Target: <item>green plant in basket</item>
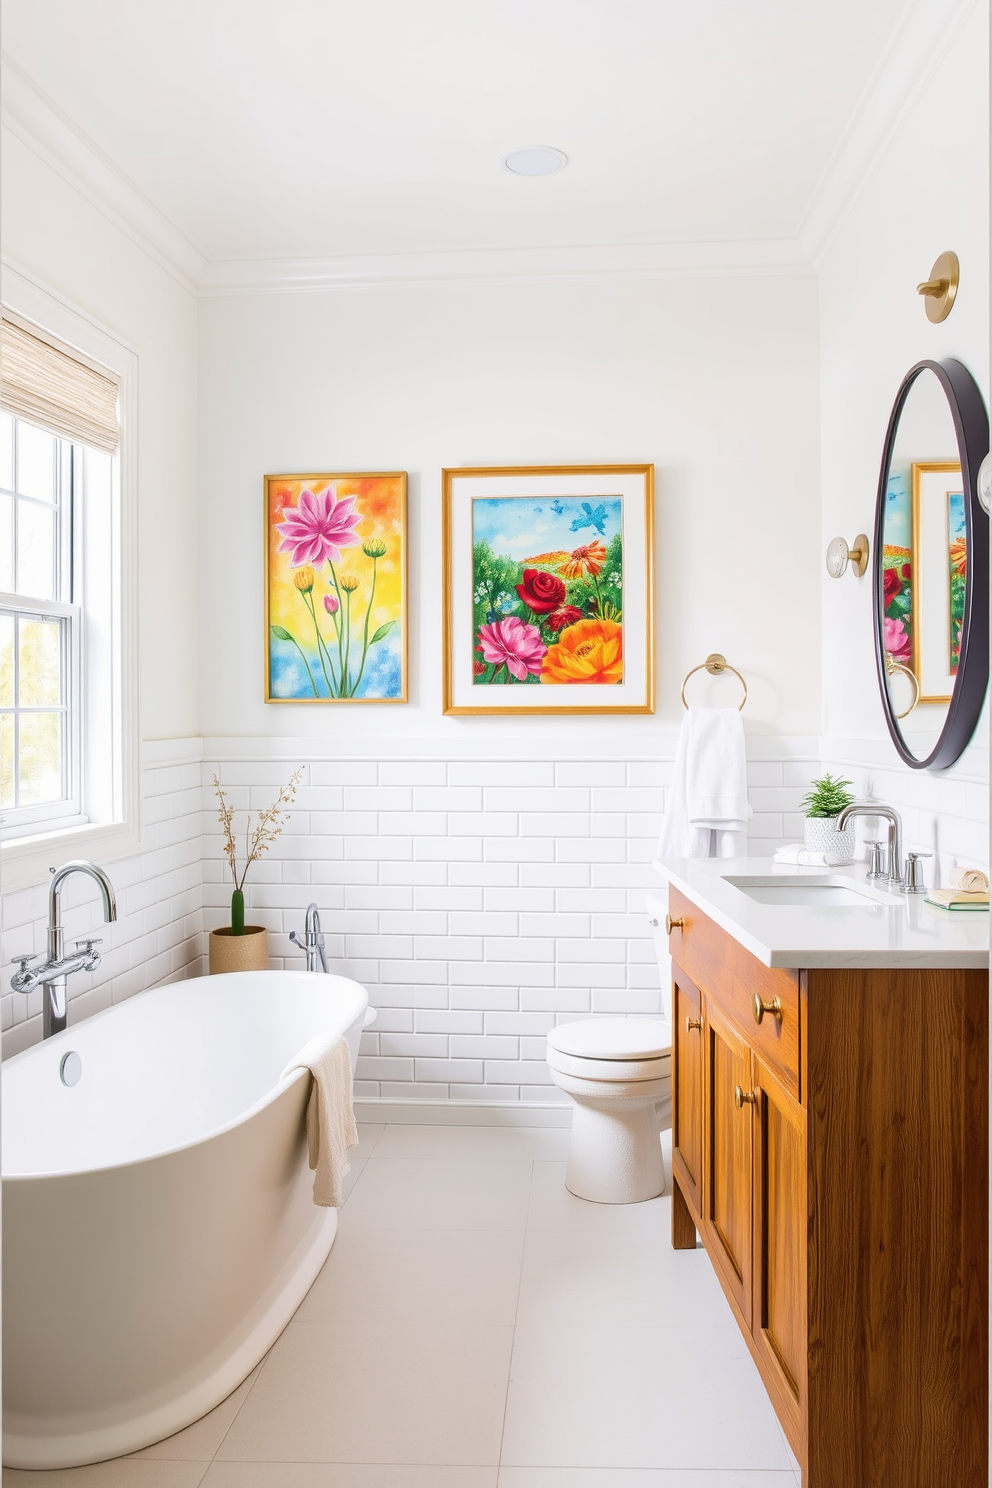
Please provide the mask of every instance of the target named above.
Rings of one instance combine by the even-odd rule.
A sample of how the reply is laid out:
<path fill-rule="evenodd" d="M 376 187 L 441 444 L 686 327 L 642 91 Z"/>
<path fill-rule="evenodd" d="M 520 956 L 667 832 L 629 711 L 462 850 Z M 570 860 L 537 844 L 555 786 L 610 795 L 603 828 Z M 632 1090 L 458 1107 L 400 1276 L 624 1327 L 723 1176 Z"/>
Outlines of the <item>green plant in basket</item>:
<path fill-rule="evenodd" d="M 842 810 L 856 799 L 849 788 L 853 784 L 850 780 L 832 777 L 829 773 L 811 782 L 812 789 L 806 794 L 800 803 L 807 818 L 831 818 L 839 815 Z"/>

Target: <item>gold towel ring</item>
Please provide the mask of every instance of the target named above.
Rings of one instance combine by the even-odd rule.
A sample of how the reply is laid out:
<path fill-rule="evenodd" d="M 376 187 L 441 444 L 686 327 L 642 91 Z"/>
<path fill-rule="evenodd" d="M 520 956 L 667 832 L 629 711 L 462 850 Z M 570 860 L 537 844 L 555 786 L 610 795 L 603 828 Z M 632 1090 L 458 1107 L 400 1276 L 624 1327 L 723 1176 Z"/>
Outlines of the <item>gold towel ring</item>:
<path fill-rule="evenodd" d="M 910 678 L 914 689 L 914 697 L 908 708 L 900 712 L 894 712 L 895 719 L 902 719 L 912 712 L 919 703 L 921 694 L 920 683 L 912 669 L 900 663 L 896 662 L 890 654 L 885 653 L 885 668 L 887 675 L 892 676 L 898 673 L 904 674 Z"/>
<path fill-rule="evenodd" d="M 687 682 L 697 672 L 704 669 L 712 675 L 719 675 L 725 671 L 731 671 L 741 683 L 743 690 L 743 697 L 738 709 L 742 710 L 746 702 L 748 694 L 747 685 L 741 673 L 727 662 L 725 657 L 719 653 L 712 653 L 706 658 L 705 662 L 691 669 L 683 681 L 681 692 L 681 700 L 684 707 L 688 708 L 685 695 Z"/>

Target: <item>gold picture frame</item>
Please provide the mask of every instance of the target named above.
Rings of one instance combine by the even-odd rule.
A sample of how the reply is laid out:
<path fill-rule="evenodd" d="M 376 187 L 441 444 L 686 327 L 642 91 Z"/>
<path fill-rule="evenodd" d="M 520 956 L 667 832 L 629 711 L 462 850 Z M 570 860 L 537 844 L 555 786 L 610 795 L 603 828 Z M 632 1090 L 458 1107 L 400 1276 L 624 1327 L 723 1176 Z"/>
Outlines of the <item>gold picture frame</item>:
<path fill-rule="evenodd" d="M 959 461 L 912 462 L 911 471 L 911 561 L 913 609 L 911 636 L 912 659 L 911 668 L 919 684 L 919 704 L 949 705 L 952 697 L 957 665 L 951 659 L 951 628 L 954 618 L 951 569 L 952 500 L 960 504 L 960 521 L 964 521 L 961 465 Z"/>
<path fill-rule="evenodd" d="M 405 703 L 408 699 L 408 568 L 407 473 L 394 471 L 269 475 L 264 477 L 265 565 L 265 703 Z"/>
<path fill-rule="evenodd" d="M 654 465 L 624 464 L 456 467 L 442 471 L 443 659 L 443 710 L 446 715 L 539 714 L 652 714 L 655 706 L 654 610 Z"/>

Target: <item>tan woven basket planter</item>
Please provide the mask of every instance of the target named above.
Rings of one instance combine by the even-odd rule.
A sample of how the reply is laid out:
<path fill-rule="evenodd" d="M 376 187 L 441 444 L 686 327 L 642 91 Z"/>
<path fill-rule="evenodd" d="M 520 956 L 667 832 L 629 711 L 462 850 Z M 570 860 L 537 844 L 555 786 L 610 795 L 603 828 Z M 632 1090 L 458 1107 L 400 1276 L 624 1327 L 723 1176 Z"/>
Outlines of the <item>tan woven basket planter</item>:
<path fill-rule="evenodd" d="M 209 934 L 209 970 L 211 974 L 219 974 L 267 969 L 268 958 L 267 945 L 267 931 L 265 927 L 245 925 L 243 935 L 233 936 L 230 926 L 213 930 Z"/>

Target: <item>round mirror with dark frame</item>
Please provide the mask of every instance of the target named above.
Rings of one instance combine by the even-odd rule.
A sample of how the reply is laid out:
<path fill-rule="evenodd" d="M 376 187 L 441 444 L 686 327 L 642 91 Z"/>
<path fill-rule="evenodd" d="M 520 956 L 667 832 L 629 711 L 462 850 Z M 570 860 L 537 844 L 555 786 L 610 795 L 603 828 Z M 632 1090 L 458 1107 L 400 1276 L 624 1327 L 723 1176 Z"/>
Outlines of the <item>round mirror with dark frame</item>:
<path fill-rule="evenodd" d="M 902 760 L 913 769 L 944 769 L 955 762 L 971 739 L 983 705 L 988 679 L 989 649 L 988 592 L 989 567 L 988 518 L 977 498 L 978 469 L 989 448 L 989 421 L 981 393 L 967 368 L 957 360 L 922 361 L 910 369 L 899 389 L 888 423 L 877 492 L 873 554 L 873 606 L 875 649 L 879 686 L 888 729 Z"/>

